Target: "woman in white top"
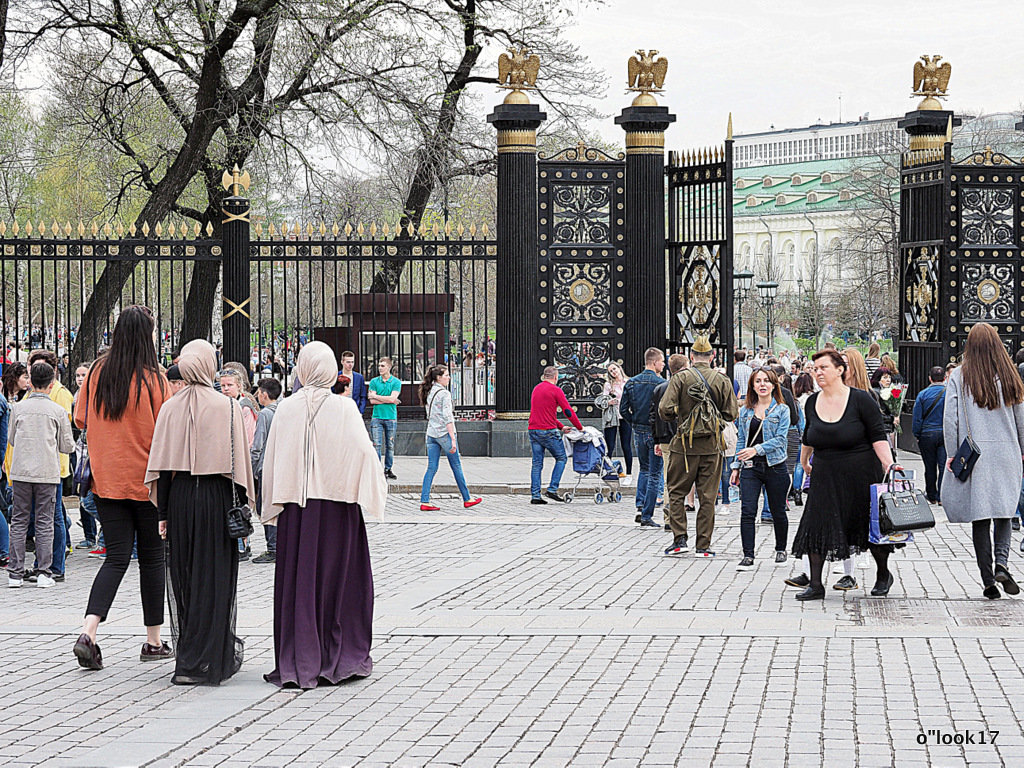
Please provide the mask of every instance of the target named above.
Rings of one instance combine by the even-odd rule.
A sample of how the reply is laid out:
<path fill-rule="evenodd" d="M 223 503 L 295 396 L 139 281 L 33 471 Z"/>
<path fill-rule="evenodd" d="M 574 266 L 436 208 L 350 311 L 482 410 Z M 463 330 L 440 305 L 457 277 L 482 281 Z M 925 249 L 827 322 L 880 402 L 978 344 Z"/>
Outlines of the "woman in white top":
<path fill-rule="evenodd" d="M 433 480 L 438 468 L 440 456 L 443 451 L 447 458 L 466 509 L 482 502 L 481 498 L 471 498 L 465 479 L 461 463 L 454 417 L 452 396 L 448 388 L 451 377 L 447 366 L 439 365 L 429 367 L 420 386 L 420 399 L 426 410 L 428 420 L 425 440 L 428 459 L 428 465 L 423 479 L 421 491 L 421 511 L 438 511 L 440 507 L 430 504 L 430 496 Z"/>
<path fill-rule="evenodd" d="M 632 470 L 633 463 L 632 440 L 632 428 L 629 422 L 620 418 L 619 407 L 624 387 L 629 378 L 617 363 L 612 362 L 608 364 L 606 373 L 607 379 L 601 394 L 595 398 L 595 405 L 602 410 L 602 427 L 609 458 L 614 456 L 616 437 L 620 440 L 624 461 L 623 470 L 626 476 L 623 483 L 628 485 Z"/>

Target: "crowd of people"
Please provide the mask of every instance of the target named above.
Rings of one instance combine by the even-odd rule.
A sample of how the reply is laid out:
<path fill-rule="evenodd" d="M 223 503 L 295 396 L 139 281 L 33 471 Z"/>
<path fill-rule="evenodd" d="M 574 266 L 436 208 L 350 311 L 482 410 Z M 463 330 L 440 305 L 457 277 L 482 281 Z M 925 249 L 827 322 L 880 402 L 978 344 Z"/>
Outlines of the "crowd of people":
<path fill-rule="evenodd" d="M 275 685 L 309 688 L 371 673 L 373 586 L 365 519 L 381 519 L 394 466 L 394 445 L 402 386 L 386 356 L 369 382 L 356 370 L 354 353 L 336 354 L 323 342 L 307 342 L 296 357 L 294 389 L 285 399 L 279 379 L 267 375 L 252 388 L 245 365 L 219 362 L 216 349 L 204 340 L 188 342 L 165 369 L 158 358 L 153 314 L 135 305 L 120 313 L 105 354 L 74 371 L 75 393 L 60 384 L 58 355 L 42 348 L 5 367 L 0 382 L 0 557 L 10 587 L 50 588 L 65 580 L 71 528 L 64 497 L 78 495 L 85 547 L 104 559 L 92 585 L 74 655 L 86 670 L 104 667 L 98 636 L 131 560 L 137 559 L 145 636 L 140 661 L 174 660 L 173 684 L 219 684 L 239 671 L 245 646 L 235 627 L 239 562 L 249 558 L 250 508 L 263 525 L 268 549 L 254 563 L 275 563 L 274 600 L 275 668 L 264 677 Z M 889 555 L 904 544 L 880 540 L 871 533 L 872 488 L 902 468 L 895 459 L 904 384 L 895 360 L 872 345 L 867 352 L 828 345 L 808 357 L 736 349 L 731 377 L 717 361 L 709 339 L 698 337 L 687 356 L 647 349 L 642 372 L 631 376 L 614 362 L 595 404 L 601 411 L 601 431 L 584 427 L 558 383 L 560 370 L 549 365 L 532 393 L 529 425 L 532 505 L 567 501 L 559 486 L 567 460 L 567 438 L 596 435 L 616 464 L 623 485 L 635 484 L 636 522 L 641 529 L 662 530 L 654 511 L 664 506 L 668 557 L 689 553 L 692 515 L 695 556 L 714 559 L 715 515 L 731 514 L 738 489 L 741 547 L 737 570 L 754 568 L 758 518 L 772 526 L 775 564 L 797 560 L 798 569 L 784 578 L 799 601 L 825 598 L 825 563 L 836 562 L 843 572 L 833 589 L 858 589 L 853 559 L 869 552 L 876 563 L 872 596 L 886 596 L 896 582 Z M 970 523 L 984 598 L 1020 593 L 1008 564 L 1011 532 L 1019 523 L 1024 454 L 1024 352 L 1013 365 L 994 327 L 981 323 L 971 327 L 960 364 L 930 370 L 930 384 L 915 397 L 911 421 L 925 467 L 925 496 L 954 523 Z M 470 494 L 463 470 L 447 365 L 429 366 L 417 393 L 426 415 L 426 469 L 421 488 L 421 511 L 437 511 L 430 494 L 442 454 L 448 461 L 466 509 L 482 502 Z M 950 465 L 966 441 L 977 453 L 973 473 L 953 475 Z M 166 589 L 173 645 L 163 638 Z M 541 483 L 546 454 L 556 459 L 548 484 Z M 803 508 L 792 537 L 789 513 Z"/>
<path fill-rule="evenodd" d="M 857 554 L 870 553 L 876 564 L 871 596 L 887 596 L 896 579 L 888 560 L 895 549 L 906 545 L 871 535 L 872 489 L 903 470 L 895 458 L 906 386 L 895 359 L 874 342 L 867 351 L 828 344 L 810 356 L 736 349 L 731 381 L 706 338 L 697 338 L 688 358 L 678 354 L 668 357 L 669 379 L 664 379 L 665 356 L 657 347 L 646 350 L 644 371 L 629 377 L 617 363 L 608 365 L 603 391 L 595 398 L 609 456 L 622 447 L 621 480 L 629 485 L 637 458 L 636 522 L 641 528 L 660 530 L 653 518 L 654 508 L 667 504 L 664 527 L 673 536 L 665 556 L 690 552 L 688 513 L 695 513 L 694 555 L 712 559 L 715 515 L 733 512 L 733 489 L 738 489 L 742 554 L 735 567 L 742 571 L 755 567 L 756 519 L 773 526 L 775 563 L 796 559 L 800 568 L 783 579 L 801 601 L 825 598 L 825 562 L 835 561 L 842 574 L 832 587 L 837 590 L 859 589 L 854 565 Z M 950 523 L 972 523 L 972 538 L 985 598 L 1020 593 L 1008 565 L 1011 531 L 1020 528 L 1024 450 L 1024 351 L 1018 354 L 1016 369 L 993 327 L 980 322 L 970 330 L 960 363 L 930 369 L 930 383 L 914 399 L 911 430 L 921 450 L 927 502 L 942 505 Z M 531 502 L 538 505 L 572 498 L 558 489 L 568 456 L 566 439 L 578 438 L 584 428 L 557 385 L 558 369 L 549 367 L 533 393 L 528 433 L 532 450 Z M 974 472 L 963 481 L 952 476 L 951 461 L 968 435 L 979 452 Z M 556 459 L 549 483 L 543 488 L 541 475 L 546 452 Z M 789 512 L 802 507 L 800 522 L 790 540 Z M 559 410 L 571 424 L 557 420 Z"/>

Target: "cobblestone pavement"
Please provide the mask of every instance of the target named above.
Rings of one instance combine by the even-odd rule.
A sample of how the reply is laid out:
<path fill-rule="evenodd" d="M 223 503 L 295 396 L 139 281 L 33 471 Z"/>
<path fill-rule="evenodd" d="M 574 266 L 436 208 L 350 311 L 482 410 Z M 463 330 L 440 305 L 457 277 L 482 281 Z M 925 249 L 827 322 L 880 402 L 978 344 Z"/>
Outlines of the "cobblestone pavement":
<path fill-rule="evenodd" d="M 439 513 L 419 513 L 417 494 L 396 493 L 389 502 L 389 521 L 369 526 L 376 590 L 374 672 L 371 678 L 306 693 L 283 692 L 261 681 L 272 665 L 272 567 L 241 563 L 238 629 L 247 642 L 242 672 L 220 688 L 183 689 L 169 684 L 170 664 L 140 664 L 141 622 L 136 567 L 131 568 L 100 638 L 107 667 L 96 674 L 78 669 L 71 651 L 97 562 L 77 553 L 69 560 L 68 581 L 51 590 L 0 590 L 0 670 L 4 682 L 0 753 L 4 766 L 446 766 L 806 766 L 1020 765 L 1024 733 L 1014 710 L 1024 683 L 1024 600 L 982 601 L 967 527 L 947 525 L 937 508 L 938 527 L 892 557 L 897 582 L 888 600 L 830 590 L 825 602 L 801 605 L 781 582 L 794 566 L 773 563 L 769 527 L 759 525 L 756 569 L 739 573 L 738 505 L 716 520 L 716 560 L 661 556 L 670 534 L 635 527 L 631 502 L 597 505 L 585 496 L 568 505 L 530 506 L 521 495 L 491 495 L 470 511 L 452 497 L 441 497 Z M 873 571 L 858 567 L 857 578 L 871 588 Z M 1010 567 L 1020 569 L 1017 533 Z"/>

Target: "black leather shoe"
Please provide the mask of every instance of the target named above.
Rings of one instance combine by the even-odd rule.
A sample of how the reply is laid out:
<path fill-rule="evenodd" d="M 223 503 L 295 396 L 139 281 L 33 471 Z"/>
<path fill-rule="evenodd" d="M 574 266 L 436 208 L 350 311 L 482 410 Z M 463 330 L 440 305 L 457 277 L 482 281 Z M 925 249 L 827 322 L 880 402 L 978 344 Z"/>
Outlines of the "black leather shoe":
<path fill-rule="evenodd" d="M 548 498 L 553 500 L 557 502 L 566 502 L 566 497 L 562 496 L 555 492 L 549 491 L 545 491 L 544 495 Z"/>
<path fill-rule="evenodd" d="M 801 588 L 807 588 L 810 584 L 810 579 L 806 574 L 802 573 L 790 577 L 784 580 L 784 583 L 789 586 Z"/>
<path fill-rule="evenodd" d="M 884 582 L 876 582 L 870 593 L 873 596 L 887 596 L 894 583 L 894 575 L 890 572 L 886 581 Z"/>
<path fill-rule="evenodd" d="M 541 505 L 545 505 L 549 502 L 542 498 L 531 498 L 530 504 Z"/>
<path fill-rule="evenodd" d="M 102 657 L 99 646 L 86 634 L 83 633 L 78 639 L 74 647 L 73 651 L 81 667 L 92 670 L 99 670 L 103 668 Z"/>
<path fill-rule="evenodd" d="M 153 646 L 147 643 L 143 644 L 140 654 L 140 661 L 161 661 L 175 658 L 174 651 L 167 642 L 161 642 L 161 646 Z"/>
<path fill-rule="evenodd" d="M 990 600 L 999 599 L 1001 596 L 999 589 L 994 585 L 990 585 L 984 589 L 983 596 Z"/>
<path fill-rule="evenodd" d="M 801 601 L 818 600 L 824 600 L 826 592 L 823 584 L 822 586 L 817 588 L 810 586 L 795 595 L 796 599 Z"/>
<path fill-rule="evenodd" d="M 796 490 L 794 493 L 794 502 L 795 506 L 799 508 L 803 506 L 803 495 L 802 490 Z"/>
<path fill-rule="evenodd" d="M 1006 567 L 1000 564 L 996 564 L 994 575 L 996 581 L 1002 588 L 1003 592 L 1009 595 L 1018 595 L 1020 592 L 1020 588 L 1012 576 L 1008 571 Z"/>

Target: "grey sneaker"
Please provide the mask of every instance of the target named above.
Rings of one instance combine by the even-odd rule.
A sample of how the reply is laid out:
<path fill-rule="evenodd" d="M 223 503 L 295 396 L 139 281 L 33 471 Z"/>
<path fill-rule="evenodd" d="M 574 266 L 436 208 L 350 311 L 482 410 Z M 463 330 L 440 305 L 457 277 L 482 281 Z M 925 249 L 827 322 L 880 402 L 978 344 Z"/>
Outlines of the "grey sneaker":
<path fill-rule="evenodd" d="M 787 553 L 784 551 L 777 551 L 775 554 L 775 563 L 778 564 L 785 563 L 787 560 Z"/>
<path fill-rule="evenodd" d="M 752 569 L 754 566 L 754 558 L 750 557 L 744 557 L 737 566 L 737 570 L 743 571 Z"/>
<path fill-rule="evenodd" d="M 276 553 L 267 551 L 263 554 L 256 557 L 251 561 L 255 564 L 276 563 Z"/>

